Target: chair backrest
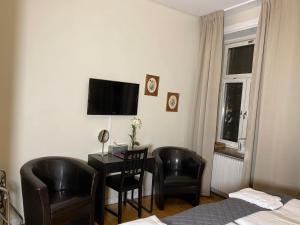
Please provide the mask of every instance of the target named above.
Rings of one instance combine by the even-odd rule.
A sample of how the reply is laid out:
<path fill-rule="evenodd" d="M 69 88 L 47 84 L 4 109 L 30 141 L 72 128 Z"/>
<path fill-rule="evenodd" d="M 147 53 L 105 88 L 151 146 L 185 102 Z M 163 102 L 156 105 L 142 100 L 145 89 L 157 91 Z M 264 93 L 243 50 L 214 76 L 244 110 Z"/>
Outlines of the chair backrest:
<path fill-rule="evenodd" d="M 196 153 L 186 148 L 177 147 L 173 146 L 164 146 L 166 147 L 162 147 L 155 149 L 153 152 L 153 156 L 158 155 L 162 161 L 164 170 L 166 172 L 176 171 L 180 171 L 183 172 L 188 170 L 187 167 L 190 168 L 192 159 Z"/>
<path fill-rule="evenodd" d="M 79 171 L 72 161 L 73 160 L 66 157 L 43 157 L 45 158 L 36 159 L 33 164 L 33 173 L 46 184 L 50 192 L 61 191 L 66 191 L 68 190 L 79 191 L 80 187 L 79 180 L 78 182 Z"/>
<path fill-rule="evenodd" d="M 144 148 L 146 149 L 134 150 L 126 151 L 124 158 L 124 165 L 123 169 L 121 173 L 121 188 L 125 187 L 124 186 L 124 183 L 126 179 L 139 176 L 139 186 L 141 186 L 143 181 L 144 172 L 147 158 L 148 148 Z"/>
<path fill-rule="evenodd" d="M 191 159 L 193 152 L 187 149 L 178 147 L 171 147 L 167 146 L 169 147 L 162 147 L 155 150 L 156 154 L 159 154 L 160 157 L 163 162 L 164 170 L 167 171 L 178 171 L 182 170 L 186 163 Z"/>

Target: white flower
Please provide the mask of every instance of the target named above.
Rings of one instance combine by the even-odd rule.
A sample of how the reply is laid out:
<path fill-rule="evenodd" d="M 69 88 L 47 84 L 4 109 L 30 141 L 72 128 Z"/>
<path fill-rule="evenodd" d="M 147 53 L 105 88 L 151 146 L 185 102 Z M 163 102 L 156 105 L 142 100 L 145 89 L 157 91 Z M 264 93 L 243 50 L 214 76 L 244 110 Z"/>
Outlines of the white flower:
<path fill-rule="evenodd" d="M 142 126 L 142 122 L 141 119 L 140 119 L 136 117 L 135 116 L 132 120 L 132 126 L 134 126 L 136 128 L 140 128 Z"/>

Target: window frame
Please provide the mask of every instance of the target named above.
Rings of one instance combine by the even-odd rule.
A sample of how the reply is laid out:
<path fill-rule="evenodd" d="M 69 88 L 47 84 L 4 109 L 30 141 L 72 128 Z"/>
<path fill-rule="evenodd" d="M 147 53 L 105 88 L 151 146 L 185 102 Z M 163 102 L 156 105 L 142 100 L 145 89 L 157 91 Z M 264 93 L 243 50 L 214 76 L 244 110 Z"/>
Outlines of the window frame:
<path fill-rule="evenodd" d="M 235 78 L 231 78 L 229 79 L 225 79 L 222 81 L 220 101 L 219 110 L 218 126 L 218 130 L 217 141 L 220 142 L 225 143 L 226 146 L 233 148 L 238 148 L 238 141 L 236 142 L 229 141 L 221 138 L 223 131 L 223 123 L 225 112 L 225 100 L 226 94 L 225 92 L 226 88 L 226 84 L 235 83 L 242 83 L 243 85 L 242 95 L 241 100 L 240 115 L 239 124 L 238 139 L 242 138 L 246 138 L 246 129 L 247 125 L 245 121 L 247 116 L 249 99 L 250 87 L 250 83 L 251 81 L 247 79 Z M 245 115 L 243 114 L 246 113 Z"/>
<path fill-rule="evenodd" d="M 220 87 L 219 100 L 218 118 L 217 135 L 217 141 L 223 143 L 228 147 L 238 149 L 240 139 L 245 139 L 246 137 L 248 113 L 251 81 L 252 73 L 232 74 L 228 75 L 227 73 L 228 57 L 229 49 L 232 48 L 254 44 L 255 46 L 255 35 L 245 37 L 224 42 L 224 52 L 222 72 L 221 83 Z M 241 102 L 240 115 L 238 137 L 238 141 L 236 142 L 229 141 L 221 138 L 223 129 L 223 122 L 225 111 L 225 96 L 226 84 L 230 83 L 243 83 L 242 97 Z"/>

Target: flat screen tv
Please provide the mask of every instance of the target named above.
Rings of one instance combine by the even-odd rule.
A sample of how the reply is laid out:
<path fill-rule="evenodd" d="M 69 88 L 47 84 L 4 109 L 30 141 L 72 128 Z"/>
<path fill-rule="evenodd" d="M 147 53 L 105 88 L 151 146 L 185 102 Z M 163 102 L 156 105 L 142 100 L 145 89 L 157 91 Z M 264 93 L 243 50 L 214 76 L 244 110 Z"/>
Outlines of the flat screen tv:
<path fill-rule="evenodd" d="M 88 105 L 87 112 L 88 115 L 136 115 L 138 106 L 139 84 L 121 82 L 106 80 L 96 79 L 90 78 L 89 83 Z"/>

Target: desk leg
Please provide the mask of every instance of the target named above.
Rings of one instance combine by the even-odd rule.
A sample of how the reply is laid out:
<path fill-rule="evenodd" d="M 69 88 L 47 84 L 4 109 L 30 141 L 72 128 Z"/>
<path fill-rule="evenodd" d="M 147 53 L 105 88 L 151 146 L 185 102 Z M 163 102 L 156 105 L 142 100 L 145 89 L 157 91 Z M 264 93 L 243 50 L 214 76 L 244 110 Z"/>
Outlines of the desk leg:
<path fill-rule="evenodd" d="M 154 172 L 152 173 L 152 177 L 151 192 L 151 198 L 150 202 L 151 200 L 150 205 L 150 212 L 151 214 L 153 210 L 153 206 L 154 192 Z"/>
<path fill-rule="evenodd" d="M 104 225 L 104 219 L 105 201 L 105 183 L 106 179 L 105 173 L 104 173 L 100 175 L 99 183 L 97 192 L 96 205 L 95 215 L 95 219 L 98 224 L 99 225 Z"/>

